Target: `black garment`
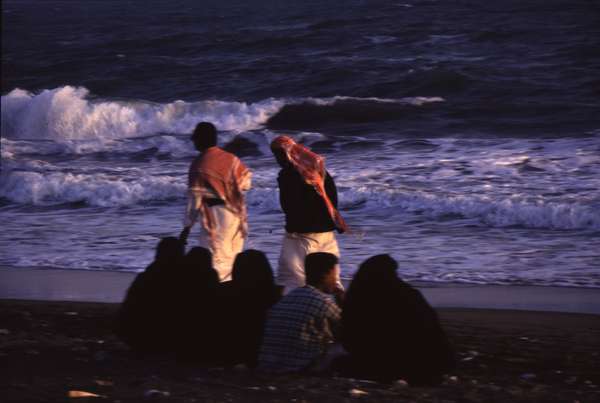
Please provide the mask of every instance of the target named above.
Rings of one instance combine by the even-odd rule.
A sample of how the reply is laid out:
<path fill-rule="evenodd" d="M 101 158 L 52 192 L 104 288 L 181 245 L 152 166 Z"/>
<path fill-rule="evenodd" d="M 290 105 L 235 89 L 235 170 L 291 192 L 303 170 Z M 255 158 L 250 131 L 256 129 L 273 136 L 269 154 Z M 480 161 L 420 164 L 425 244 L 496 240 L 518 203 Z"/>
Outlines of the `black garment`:
<path fill-rule="evenodd" d="M 137 275 L 127 292 L 126 296 L 120 307 L 116 321 L 116 334 L 132 348 L 141 352 L 163 352 L 172 351 L 174 339 L 173 327 L 175 323 L 173 319 L 174 307 L 172 303 L 175 290 L 172 285 L 176 269 L 180 262 L 184 252 L 184 244 L 174 237 L 167 237 L 162 239 L 157 246 L 155 261 L 148 266 L 144 272 Z"/>
<path fill-rule="evenodd" d="M 116 334 L 132 348 L 140 352 L 166 352 L 172 348 L 172 322 L 168 280 L 168 273 L 169 267 L 160 267 L 169 265 L 164 262 L 160 263 L 154 262 L 142 273 L 138 274 L 128 290 L 125 298 L 119 309 L 116 326 Z"/>
<path fill-rule="evenodd" d="M 347 293 L 342 316 L 342 343 L 350 355 L 344 362 L 343 372 L 353 377 L 363 377 L 386 381 L 391 381 L 401 378 L 406 380 L 412 385 L 434 384 L 440 382 L 443 374 L 452 369 L 454 365 L 454 354 L 435 311 L 428 303 L 420 292 L 396 277 L 393 265 L 386 274 L 384 266 L 386 258 L 392 261 L 389 257 L 373 257 L 363 264 L 355 276 Z"/>
<path fill-rule="evenodd" d="M 219 314 L 216 324 L 217 342 L 214 346 L 219 352 L 218 358 L 213 364 L 228 366 L 239 364 L 244 364 L 252 368 L 256 366 L 259 348 L 262 341 L 267 312 L 280 298 L 280 291 L 274 287 L 267 289 L 244 289 L 236 285 L 233 280 L 219 284 L 216 304 Z"/>
<path fill-rule="evenodd" d="M 313 186 L 306 184 L 301 175 L 292 166 L 281 169 L 278 177 L 278 181 L 280 193 L 280 203 L 286 217 L 286 223 L 285 228 L 288 233 L 319 233 L 332 231 L 336 229 L 335 225 L 322 198 L 316 191 Z M 337 209 L 337 192 L 335 182 L 327 171 L 325 182 L 325 191 L 333 204 Z"/>
<path fill-rule="evenodd" d="M 215 307 L 217 290 L 219 283 L 218 274 L 212 267 L 212 256 L 208 248 L 196 247 L 190 250 L 177 269 L 177 276 L 173 289 L 176 293 L 172 297 L 175 308 L 173 314 L 176 324 L 172 329 L 177 338 L 176 352 L 181 360 L 205 363 L 212 363 L 218 356 L 219 352 L 215 347 L 218 341 L 218 335 L 215 331 L 218 313 Z"/>

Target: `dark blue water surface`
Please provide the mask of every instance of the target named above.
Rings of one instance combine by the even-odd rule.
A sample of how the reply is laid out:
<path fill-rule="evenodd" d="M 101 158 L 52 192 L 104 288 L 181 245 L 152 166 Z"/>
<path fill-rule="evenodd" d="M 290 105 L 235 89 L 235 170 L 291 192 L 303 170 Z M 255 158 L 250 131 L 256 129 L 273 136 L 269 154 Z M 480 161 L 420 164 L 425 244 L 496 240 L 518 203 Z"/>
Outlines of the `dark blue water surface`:
<path fill-rule="evenodd" d="M 201 119 L 217 124 L 220 144 L 237 153 L 253 172 L 253 188 L 247 193 L 250 233 L 246 246 L 266 251 L 275 268 L 284 232 L 276 179 L 278 170 L 268 144 L 278 134 L 288 134 L 323 155 L 339 190 L 340 210 L 354 232 L 339 236 L 343 277 L 350 277 L 360 263 L 373 254 L 389 253 L 397 259 L 404 279 L 456 283 L 549 285 L 600 288 L 600 4 L 599 0 L 400 1 L 290 1 L 2 0 L 2 104 L 0 192 L 0 266 L 140 271 L 151 261 L 159 238 L 180 233 L 187 192 L 187 168 L 196 154 L 188 135 Z M 195 231 L 190 237 L 190 247 L 198 241 Z"/>
<path fill-rule="evenodd" d="M 492 3 L 479 1 L 309 1 L 295 2 L 222 0 L 218 1 L 52 1 L 3 0 L 2 9 L 2 94 L 18 87 L 32 92 L 67 85 L 84 86 L 97 96 L 165 102 L 180 99 L 188 102 L 209 99 L 250 102 L 271 97 L 329 97 L 337 95 L 359 97 L 398 98 L 413 96 L 438 96 L 447 100 L 443 107 L 420 108 L 418 112 L 406 108 L 385 110 L 355 107 L 339 110 L 293 112 L 275 121 L 274 128 L 348 130 L 402 125 L 408 133 L 430 135 L 490 135 L 565 136 L 582 135 L 600 127 L 599 103 L 600 80 L 600 5 L 597 1 L 505 0 Z"/>

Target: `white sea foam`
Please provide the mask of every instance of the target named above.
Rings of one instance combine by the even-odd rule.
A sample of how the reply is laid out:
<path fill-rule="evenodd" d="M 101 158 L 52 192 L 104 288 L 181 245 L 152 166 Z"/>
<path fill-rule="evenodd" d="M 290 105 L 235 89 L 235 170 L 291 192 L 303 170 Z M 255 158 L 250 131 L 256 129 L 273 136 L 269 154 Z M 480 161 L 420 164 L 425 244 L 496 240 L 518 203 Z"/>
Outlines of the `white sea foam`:
<path fill-rule="evenodd" d="M 89 90 L 82 87 L 66 86 L 33 94 L 17 88 L 2 98 L 2 136 L 14 139 L 47 139 L 62 143 L 74 140 L 95 140 L 104 141 L 149 135 L 159 133 L 190 133 L 196 123 L 202 120 L 213 121 L 221 130 L 232 131 L 247 131 L 259 127 L 285 104 L 283 100 L 269 99 L 257 103 L 229 102 L 210 100 L 195 102 L 174 101 L 166 104 L 155 104 L 147 102 L 89 100 Z"/>
<path fill-rule="evenodd" d="M 372 43 L 376 45 L 389 43 L 394 42 L 395 42 L 399 39 L 397 37 L 384 35 L 374 35 L 370 36 L 365 36 L 365 38 L 369 40 Z"/>
<path fill-rule="evenodd" d="M 484 225 L 495 227 L 520 226 L 528 228 L 568 229 L 600 229 L 600 217 L 598 207 L 575 202 L 540 202 L 534 203 L 514 198 L 496 198 L 474 195 L 442 195 L 423 192 L 384 190 L 372 186 L 340 191 L 340 205 L 342 209 L 358 209 L 367 214 L 385 209 L 388 214 L 420 214 L 433 221 L 450 215 L 477 220 Z M 118 176 L 107 173 L 79 174 L 50 171 L 44 166 L 38 171 L 14 170 L 3 174 L 0 186 L 0 196 L 16 203 L 41 205 L 83 202 L 92 206 L 117 206 L 132 205 L 146 202 L 184 199 L 186 189 L 184 176 L 151 176 L 137 171 Z M 277 189 L 259 187 L 250 191 L 247 198 L 251 210 L 258 214 L 280 210 Z"/>
<path fill-rule="evenodd" d="M 254 103 L 207 100 L 195 102 L 186 102 L 179 100 L 164 104 L 157 104 L 144 101 L 127 101 L 99 100 L 91 98 L 88 90 L 82 87 L 64 86 L 34 94 L 17 88 L 1 98 L 2 137 L 14 140 L 48 140 L 63 145 L 66 151 L 78 153 L 92 152 L 105 149 L 118 140 L 167 133 L 190 133 L 199 120 L 213 121 L 220 130 L 239 133 L 260 128 L 285 105 L 306 102 L 322 105 L 331 105 L 341 101 L 393 103 L 421 106 L 428 103 L 444 101 L 439 97 L 414 97 L 398 99 L 345 97 L 280 99 L 270 98 Z"/>
<path fill-rule="evenodd" d="M 39 205 L 47 205 L 80 202 L 93 206 L 120 206 L 152 201 L 180 198 L 185 194 L 186 186 L 182 179 L 165 176 L 141 176 L 128 180 L 105 174 L 95 174 L 91 175 L 56 172 L 13 171 L 3 175 L 0 187 L 0 196 L 17 203 Z"/>
<path fill-rule="evenodd" d="M 570 229 L 600 229 L 600 216 L 598 212 L 600 207 L 573 202 L 562 202 L 534 203 L 518 199 L 504 198 L 493 198 L 484 196 L 466 195 L 439 195 L 430 193 L 387 190 L 363 187 L 356 190 L 341 192 L 340 199 L 341 207 L 361 206 L 367 210 L 392 209 L 398 212 L 419 213 L 433 220 L 450 215 L 456 215 L 460 217 L 477 219 L 483 224 L 493 227 L 521 226 L 527 228 Z"/>
<path fill-rule="evenodd" d="M 441 97 L 415 97 L 393 98 L 363 97 L 337 96 L 326 98 L 307 98 L 306 101 L 318 105 L 332 105 L 340 101 L 370 102 L 389 104 L 401 104 L 406 105 L 421 106 L 430 103 L 443 102 L 446 100 Z"/>

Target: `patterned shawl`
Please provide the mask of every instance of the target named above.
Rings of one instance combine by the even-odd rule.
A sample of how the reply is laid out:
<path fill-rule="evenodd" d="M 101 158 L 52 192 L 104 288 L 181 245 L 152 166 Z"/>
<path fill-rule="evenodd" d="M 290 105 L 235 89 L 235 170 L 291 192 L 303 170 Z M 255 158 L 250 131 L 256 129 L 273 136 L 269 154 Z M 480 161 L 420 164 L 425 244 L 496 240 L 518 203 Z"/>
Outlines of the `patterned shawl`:
<path fill-rule="evenodd" d="M 300 174 L 306 183 L 314 187 L 315 191 L 321 196 L 325 203 L 329 213 L 339 232 L 341 233 L 346 232 L 348 228 L 344 220 L 339 212 L 333 205 L 325 190 L 325 180 L 326 174 L 324 158 L 313 152 L 303 145 L 297 143 L 289 137 L 285 136 L 278 136 L 272 142 L 270 147 L 274 150 L 280 150 L 285 153 L 289 162 Z"/>
<path fill-rule="evenodd" d="M 247 225 L 247 216 L 245 198 L 241 186 L 246 176 L 250 175 L 250 171 L 236 156 L 217 147 L 212 147 L 206 150 L 193 161 L 190 167 L 188 179 L 188 185 L 190 189 L 210 189 L 215 192 L 218 197 L 224 201 L 226 207 L 240 218 L 240 225 L 239 230 L 245 238 L 248 232 Z M 207 205 L 203 202 L 200 208 L 204 226 L 211 240 L 214 239 L 215 218 Z"/>

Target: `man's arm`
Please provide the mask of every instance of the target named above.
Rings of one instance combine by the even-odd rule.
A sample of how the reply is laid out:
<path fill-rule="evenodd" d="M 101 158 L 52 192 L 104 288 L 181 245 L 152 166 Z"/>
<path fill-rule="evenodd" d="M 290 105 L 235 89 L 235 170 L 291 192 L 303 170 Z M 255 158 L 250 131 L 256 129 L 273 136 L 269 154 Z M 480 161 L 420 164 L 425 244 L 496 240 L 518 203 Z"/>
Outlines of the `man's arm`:
<path fill-rule="evenodd" d="M 334 180 L 328 172 L 326 172 L 325 183 L 325 189 L 327 194 L 333 205 L 337 208 L 338 203 L 338 199 L 337 190 Z"/>
<path fill-rule="evenodd" d="M 237 176 L 240 178 L 238 184 L 240 191 L 246 191 L 250 190 L 251 186 L 251 181 L 252 173 L 240 159 L 236 159 L 236 164 L 234 169 L 238 170 L 237 171 Z"/>
<path fill-rule="evenodd" d="M 188 199 L 184 217 L 184 227 L 189 230 L 198 220 L 199 209 L 200 209 L 202 202 L 202 197 L 201 192 L 194 190 L 190 189 L 188 192 Z"/>

